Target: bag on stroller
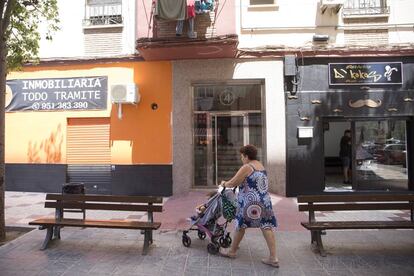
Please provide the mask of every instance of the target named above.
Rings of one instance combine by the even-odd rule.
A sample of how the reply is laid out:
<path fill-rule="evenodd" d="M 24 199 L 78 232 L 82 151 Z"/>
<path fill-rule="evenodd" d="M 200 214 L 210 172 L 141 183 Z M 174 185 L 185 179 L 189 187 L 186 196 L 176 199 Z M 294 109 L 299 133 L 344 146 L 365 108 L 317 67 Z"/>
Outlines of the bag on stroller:
<path fill-rule="evenodd" d="M 237 205 L 235 189 L 219 189 L 219 191 L 212 196 L 206 203 L 197 207 L 197 212 L 198 214 L 190 218 L 191 224 L 190 228 L 184 231 L 182 237 L 182 242 L 184 246 L 189 247 L 191 244 L 191 238 L 187 235 L 189 231 L 198 231 L 198 237 L 203 240 L 208 235 L 210 239 L 210 243 L 207 245 L 207 249 L 210 254 L 217 254 L 220 247 L 226 248 L 230 246 L 232 241 L 230 235 L 227 231 L 227 224 L 233 220 L 235 216 Z M 223 215 L 225 222 L 221 224 L 218 221 Z"/>

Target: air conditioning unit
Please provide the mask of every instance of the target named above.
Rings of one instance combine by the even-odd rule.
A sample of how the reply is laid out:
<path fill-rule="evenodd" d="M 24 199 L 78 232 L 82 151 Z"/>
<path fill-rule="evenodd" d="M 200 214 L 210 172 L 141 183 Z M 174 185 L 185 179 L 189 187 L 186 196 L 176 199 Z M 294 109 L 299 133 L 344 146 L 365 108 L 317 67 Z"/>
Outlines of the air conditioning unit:
<path fill-rule="evenodd" d="M 111 101 L 114 103 L 127 103 L 134 104 L 139 103 L 140 99 L 140 96 L 138 86 L 135 84 L 119 84 L 115 85 L 111 85 Z"/>
<path fill-rule="evenodd" d="M 323 14 L 328 8 L 338 13 L 340 9 L 343 5 L 345 1 L 346 0 L 321 0 L 321 6 L 320 8 Z"/>

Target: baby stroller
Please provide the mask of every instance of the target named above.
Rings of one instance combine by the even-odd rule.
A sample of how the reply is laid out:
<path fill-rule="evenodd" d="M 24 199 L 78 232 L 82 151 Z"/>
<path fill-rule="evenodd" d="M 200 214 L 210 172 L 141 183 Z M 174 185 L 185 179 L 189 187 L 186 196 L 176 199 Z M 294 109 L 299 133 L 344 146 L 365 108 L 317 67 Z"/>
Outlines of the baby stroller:
<path fill-rule="evenodd" d="M 203 207 L 199 214 L 190 218 L 191 222 L 190 228 L 184 231 L 182 237 L 182 242 L 185 247 L 189 247 L 191 244 L 191 239 L 188 235 L 188 231 L 197 231 L 199 239 L 204 240 L 207 235 L 210 239 L 210 242 L 207 246 L 207 251 L 211 254 L 217 254 L 220 247 L 227 248 L 231 245 L 232 240 L 229 233 L 227 231 L 227 224 L 234 219 L 236 212 L 236 197 L 235 192 L 236 188 L 227 190 L 223 188 L 223 189 L 215 194 L 203 205 L 200 207 Z M 222 215 L 226 221 L 220 225 L 218 220 Z"/>

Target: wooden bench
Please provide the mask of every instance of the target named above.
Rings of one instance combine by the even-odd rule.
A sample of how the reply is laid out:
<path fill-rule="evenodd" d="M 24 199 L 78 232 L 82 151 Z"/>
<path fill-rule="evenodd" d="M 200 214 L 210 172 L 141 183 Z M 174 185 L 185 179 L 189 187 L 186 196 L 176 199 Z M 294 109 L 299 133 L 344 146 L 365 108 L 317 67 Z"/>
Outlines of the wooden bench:
<path fill-rule="evenodd" d="M 308 222 L 302 222 L 301 225 L 311 231 L 311 246 L 316 244 L 316 248 L 322 256 L 326 256 L 322 241 L 321 235 L 327 230 L 350 229 L 414 229 L 414 194 L 353 194 L 331 195 L 316 195 L 298 196 L 299 210 L 309 212 L 309 218 Z M 374 212 L 378 210 L 411 210 L 411 219 L 404 221 L 377 221 L 373 220 L 357 221 L 316 221 L 315 216 L 315 212 L 330 211 L 359 211 L 362 210 L 369 210 Z"/>
<path fill-rule="evenodd" d="M 126 229 L 139 229 L 144 236 L 143 256 L 148 253 L 149 245 L 153 243 L 152 231 L 160 228 L 161 222 L 153 222 L 153 212 L 162 212 L 162 197 L 132 196 L 93 195 L 55 194 L 46 194 L 45 208 L 55 208 L 55 217 L 37 219 L 28 223 L 31 225 L 39 225 L 41 229 L 47 229 L 46 237 L 41 248 L 42 250 L 46 249 L 50 241 L 54 239 L 60 239 L 60 228 L 65 226 L 70 227 L 83 227 Z M 82 219 L 64 218 L 64 214 L 65 210 L 72 210 L 72 209 L 87 210 L 125 211 L 136 211 L 147 212 L 148 221 L 122 220 L 106 220 Z"/>

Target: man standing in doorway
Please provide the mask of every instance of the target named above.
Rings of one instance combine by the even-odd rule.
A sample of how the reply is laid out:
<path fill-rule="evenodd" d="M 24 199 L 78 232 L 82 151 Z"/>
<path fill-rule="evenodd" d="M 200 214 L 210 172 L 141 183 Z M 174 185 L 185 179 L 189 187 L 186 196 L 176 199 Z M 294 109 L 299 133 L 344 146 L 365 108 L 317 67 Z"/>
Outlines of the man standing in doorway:
<path fill-rule="evenodd" d="M 349 184 L 351 183 L 350 179 L 351 165 L 352 147 L 351 138 L 351 131 L 348 129 L 344 131 L 344 135 L 341 139 L 340 144 L 340 151 L 339 155 L 341 159 L 343 171 L 344 180 L 343 183 L 345 184 Z"/>

